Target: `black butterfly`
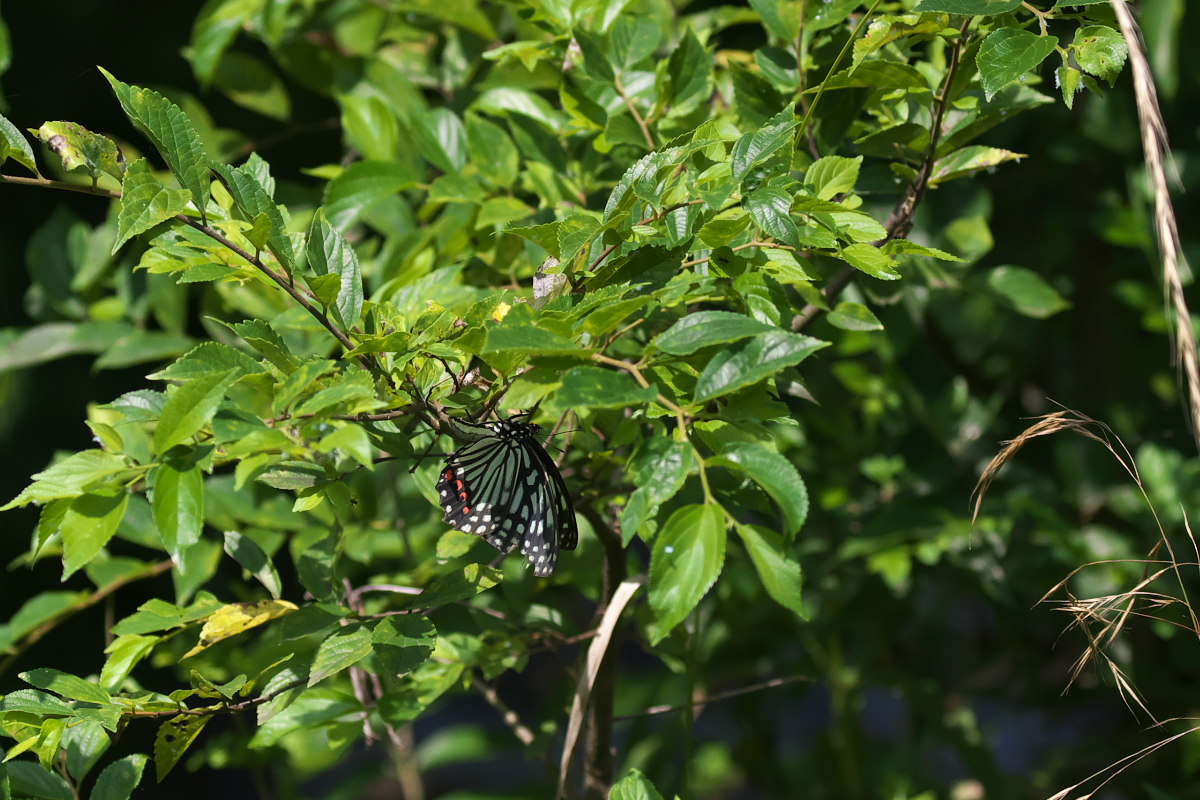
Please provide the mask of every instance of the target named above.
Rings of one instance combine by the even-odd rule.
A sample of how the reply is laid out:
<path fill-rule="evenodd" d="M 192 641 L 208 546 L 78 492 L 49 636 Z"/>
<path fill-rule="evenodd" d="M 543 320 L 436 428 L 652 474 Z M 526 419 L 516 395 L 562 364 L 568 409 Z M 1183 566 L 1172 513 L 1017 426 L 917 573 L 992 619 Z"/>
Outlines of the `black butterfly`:
<path fill-rule="evenodd" d="M 541 434 L 541 426 L 517 419 L 528 414 L 520 414 L 503 420 L 479 424 L 450 419 L 456 437 L 468 443 L 449 457 L 437 487 L 446 523 L 459 530 L 479 535 L 503 553 L 511 552 L 517 545 L 537 577 L 545 577 L 553 574 L 560 549 L 573 550 L 577 546 L 578 529 L 570 497 L 559 471 L 536 437 Z"/>

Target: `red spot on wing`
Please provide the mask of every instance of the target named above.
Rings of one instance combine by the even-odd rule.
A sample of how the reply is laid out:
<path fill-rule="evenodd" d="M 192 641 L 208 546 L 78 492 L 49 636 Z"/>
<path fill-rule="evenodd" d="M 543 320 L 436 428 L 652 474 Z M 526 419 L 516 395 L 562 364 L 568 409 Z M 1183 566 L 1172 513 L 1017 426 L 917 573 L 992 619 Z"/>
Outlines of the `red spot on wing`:
<path fill-rule="evenodd" d="M 465 506 L 464 507 L 462 511 L 463 514 L 469 514 L 470 512 L 470 508 Z"/>

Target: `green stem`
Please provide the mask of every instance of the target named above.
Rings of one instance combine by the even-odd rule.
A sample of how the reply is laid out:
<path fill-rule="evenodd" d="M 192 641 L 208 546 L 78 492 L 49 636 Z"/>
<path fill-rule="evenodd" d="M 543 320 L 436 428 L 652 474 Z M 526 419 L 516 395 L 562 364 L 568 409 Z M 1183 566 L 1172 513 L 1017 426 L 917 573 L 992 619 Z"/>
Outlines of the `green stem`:
<path fill-rule="evenodd" d="M 812 115 L 824 93 L 828 81 L 836 72 L 876 9 L 883 0 L 876 0 L 859 21 L 848 40 L 830 67 L 825 79 L 820 85 L 812 102 L 808 107 L 796 133 L 797 141 L 805 134 Z"/>

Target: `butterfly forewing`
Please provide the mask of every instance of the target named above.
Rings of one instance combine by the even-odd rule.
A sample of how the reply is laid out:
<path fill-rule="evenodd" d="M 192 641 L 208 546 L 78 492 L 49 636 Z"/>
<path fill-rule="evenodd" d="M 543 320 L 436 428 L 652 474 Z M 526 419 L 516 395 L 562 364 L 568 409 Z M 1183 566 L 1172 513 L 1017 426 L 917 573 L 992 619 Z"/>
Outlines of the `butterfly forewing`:
<path fill-rule="evenodd" d="M 518 546 L 537 576 L 544 577 L 553 573 L 560 548 L 575 549 L 578 536 L 574 513 L 566 487 L 553 461 L 535 438 L 540 427 L 514 418 L 480 425 L 455 421 L 455 433 L 469 442 L 449 458 L 437 485 L 446 523 L 460 530 L 479 535 L 505 554 Z"/>

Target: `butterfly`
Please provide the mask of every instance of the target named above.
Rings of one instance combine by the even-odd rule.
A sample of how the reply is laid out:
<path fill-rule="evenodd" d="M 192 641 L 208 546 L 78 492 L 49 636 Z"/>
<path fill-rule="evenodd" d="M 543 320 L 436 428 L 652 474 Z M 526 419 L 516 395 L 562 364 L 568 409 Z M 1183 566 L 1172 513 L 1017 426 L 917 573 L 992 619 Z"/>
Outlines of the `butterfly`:
<path fill-rule="evenodd" d="M 449 456 L 436 487 L 446 523 L 459 530 L 481 536 L 504 554 L 518 547 L 537 577 L 547 577 L 554 572 L 560 550 L 574 550 L 578 541 L 578 529 L 570 496 L 557 467 L 538 439 L 542 431 L 541 425 L 521 420 L 527 413 L 488 423 L 471 423 L 450 419 L 452 431 L 456 437 L 468 443 Z"/>

